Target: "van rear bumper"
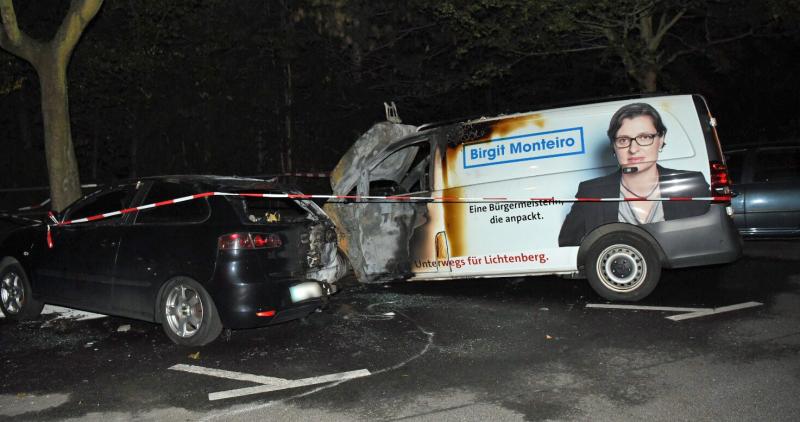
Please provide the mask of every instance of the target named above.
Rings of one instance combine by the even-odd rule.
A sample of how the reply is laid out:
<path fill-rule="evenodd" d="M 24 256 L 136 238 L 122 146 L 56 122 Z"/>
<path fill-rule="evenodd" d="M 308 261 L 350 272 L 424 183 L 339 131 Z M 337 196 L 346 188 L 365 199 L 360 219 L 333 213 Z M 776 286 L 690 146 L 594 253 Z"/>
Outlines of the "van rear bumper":
<path fill-rule="evenodd" d="M 732 219 L 726 214 L 725 205 L 719 204 L 711 204 L 708 212 L 700 216 L 640 226 L 653 236 L 660 245 L 666 258 L 663 264 L 664 268 L 678 268 L 727 263 L 737 260 L 742 254 L 742 241 Z"/>

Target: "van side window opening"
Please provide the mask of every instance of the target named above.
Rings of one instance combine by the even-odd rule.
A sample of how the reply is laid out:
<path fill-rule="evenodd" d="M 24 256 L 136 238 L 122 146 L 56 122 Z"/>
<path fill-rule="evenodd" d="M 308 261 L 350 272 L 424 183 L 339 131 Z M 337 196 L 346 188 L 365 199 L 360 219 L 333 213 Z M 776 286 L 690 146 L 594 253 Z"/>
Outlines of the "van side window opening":
<path fill-rule="evenodd" d="M 195 223 L 204 221 L 209 214 L 208 201 L 204 198 L 181 202 L 166 206 L 153 208 L 144 210 L 138 212 L 135 220 L 135 224 L 155 224 L 178 223 Z M 153 185 L 144 200 L 144 204 L 156 203 L 163 201 L 188 196 L 197 193 L 189 187 L 174 183 L 160 182 Z"/>
<path fill-rule="evenodd" d="M 754 176 L 753 178 L 754 182 L 777 182 L 800 181 L 800 148 L 776 148 L 762 150 L 758 152 Z"/>
<path fill-rule="evenodd" d="M 425 141 L 404 147 L 388 156 L 370 172 L 370 195 L 394 195 L 428 191 L 430 177 L 430 141 Z"/>

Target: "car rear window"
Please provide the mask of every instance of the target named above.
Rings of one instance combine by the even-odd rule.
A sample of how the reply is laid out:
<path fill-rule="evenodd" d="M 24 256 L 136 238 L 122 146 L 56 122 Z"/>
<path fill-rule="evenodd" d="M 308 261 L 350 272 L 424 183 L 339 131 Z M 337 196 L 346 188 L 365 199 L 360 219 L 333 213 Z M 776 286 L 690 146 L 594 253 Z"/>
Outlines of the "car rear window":
<path fill-rule="evenodd" d="M 291 199 L 266 198 L 250 197 L 231 198 L 244 224 L 271 224 L 283 222 L 295 222 L 307 220 L 307 212 Z"/>
<path fill-rule="evenodd" d="M 800 180 L 800 148 L 771 148 L 758 151 L 756 165 L 753 180 L 756 182 L 781 182 L 796 181 Z"/>
<path fill-rule="evenodd" d="M 144 210 L 138 212 L 136 217 L 135 224 L 156 224 L 179 223 L 195 223 L 204 221 L 209 216 L 209 207 L 206 198 L 201 198 Z M 188 186 L 175 183 L 163 182 L 156 182 L 149 191 L 144 201 L 144 204 L 150 204 L 192 195 L 197 193 Z"/>

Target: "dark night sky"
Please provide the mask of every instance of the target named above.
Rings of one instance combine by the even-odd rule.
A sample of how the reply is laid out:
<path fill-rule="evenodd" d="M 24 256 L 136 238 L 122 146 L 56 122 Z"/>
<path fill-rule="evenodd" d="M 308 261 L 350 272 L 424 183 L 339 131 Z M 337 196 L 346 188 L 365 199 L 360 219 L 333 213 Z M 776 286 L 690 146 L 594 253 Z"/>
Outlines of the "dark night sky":
<path fill-rule="evenodd" d="M 469 2 L 410 2 L 401 10 L 395 1 L 347 1 L 340 9 L 329 5 L 339 3 L 300 1 L 107 1 L 82 38 L 69 65 L 70 120 L 83 183 L 163 173 L 276 174 L 287 169 L 286 145 L 292 145 L 291 170 L 327 172 L 361 132 L 383 119 L 383 101 L 396 101 L 404 122 L 415 124 L 473 115 L 535 110 L 541 104 L 641 92 L 621 61 L 607 50 L 590 50 L 584 53 L 519 56 L 513 50 L 517 43 L 529 52 L 545 51 L 532 34 L 539 34 L 506 9 L 474 11 Z M 659 72 L 659 91 L 705 95 L 717 117 L 723 144 L 793 140 L 800 128 L 800 44 L 794 2 L 786 2 L 786 16 L 772 16 L 768 26 L 752 17 L 752 11 L 726 12 L 725 22 L 735 22 L 719 36 L 734 36 L 748 28 L 757 28 L 754 34 L 685 55 Z M 3 128 L 2 167 L 8 170 L 0 188 L 47 185 L 38 80 L 30 65 L 0 50 L 0 127 Z M 63 16 L 69 2 L 15 2 L 22 29 L 40 39 L 49 38 Z M 688 22 L 668 42 L 689 42 L 702 24 L 698 18 Z M 442 5 L 453 3 L 475 13 L 464 26 L 463 16 L 441 14 Z M 581 27 L 560 33 L 558 40 L 578 41 Z M 518 25 L 522 33 L 508 32 Z"/>

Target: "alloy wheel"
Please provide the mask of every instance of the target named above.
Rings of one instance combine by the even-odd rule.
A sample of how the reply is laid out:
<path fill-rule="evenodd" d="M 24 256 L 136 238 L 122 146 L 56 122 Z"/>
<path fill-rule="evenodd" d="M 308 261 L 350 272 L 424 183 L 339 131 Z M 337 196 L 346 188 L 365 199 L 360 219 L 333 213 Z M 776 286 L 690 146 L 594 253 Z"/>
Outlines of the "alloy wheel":
<path fill-rule="evenodd" d="M 177 284 L 170 291 L 165 302 L 165 317 L 171 330 L 178 336 L 184 338 L 189 338 L 196 334 L 201 327 L 204 314 L 203 304 L 198 292 L 189 286 L 182 284 Z"/>
<path fill-rule="evenodd" d="M 25 298 L 25 293 L 21 278 L 16 272 L 10 271 L 5 274 L 0 282 L 0 299 L 2 302 L 3 310 L 12 314 L 16 314 L 20 312 Z"/>

